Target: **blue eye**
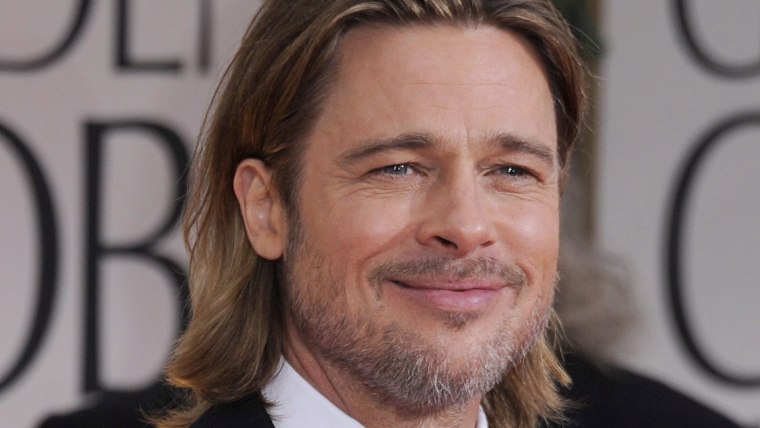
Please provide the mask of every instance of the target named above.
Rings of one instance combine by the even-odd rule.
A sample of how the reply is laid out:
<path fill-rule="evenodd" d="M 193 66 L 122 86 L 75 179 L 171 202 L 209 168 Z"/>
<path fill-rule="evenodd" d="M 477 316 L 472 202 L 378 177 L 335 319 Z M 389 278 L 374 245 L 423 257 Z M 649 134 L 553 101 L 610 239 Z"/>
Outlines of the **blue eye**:
<path fill-rule="evenodd" d="M 499 175 L 511 185 L 526 185 L 536 183 L 540 181 L 535 172 L 527 168 L 513 165 L 506 165 L 498 168 L 497 170 Z"/>
<path fill-rule="evenodd" d="M 381 171 L 386 174 L 393 175 L 406 175 L 410 173 L 411 169 L 409 165 L 405 164 L 394 164 L 396 165 L 391 165 L 381 168 Z"/>
<path fill-rule="evenodd" d="M 528 173 L 525 169 L 513 166 L 505 166 L 500 169 L 501 173 L 505 175 L 517 177 L 523 176 L 528 174 Z"/>

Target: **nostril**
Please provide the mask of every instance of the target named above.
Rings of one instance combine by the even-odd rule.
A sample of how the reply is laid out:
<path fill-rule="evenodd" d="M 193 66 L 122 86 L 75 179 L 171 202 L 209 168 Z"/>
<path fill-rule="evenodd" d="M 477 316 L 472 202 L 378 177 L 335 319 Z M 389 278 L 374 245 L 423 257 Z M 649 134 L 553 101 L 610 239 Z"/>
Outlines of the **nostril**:
<path fill-rule="evenodd" d="M 455 242 L 452 241 L 447 239 L 440 236 L 436 236 L 435 239 L 441 244 L 446 247 L 453 248 L 457 249 L 456 248 L 458 247 Z"/>

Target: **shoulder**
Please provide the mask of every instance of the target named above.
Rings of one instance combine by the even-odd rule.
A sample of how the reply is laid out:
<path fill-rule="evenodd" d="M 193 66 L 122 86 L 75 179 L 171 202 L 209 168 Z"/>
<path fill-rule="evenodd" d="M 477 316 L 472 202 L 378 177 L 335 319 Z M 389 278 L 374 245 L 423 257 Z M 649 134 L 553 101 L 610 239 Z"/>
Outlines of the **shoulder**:
<path fill-rule="evenodd" d="M 215 405 L 205 413 L 192 425 L 192 428 L 234 428 L 238 427 L 255 428 L 274 428 L 272 421 L 263 404 L 257 397 L 251 397 L 230 403 Z"/>
<path fill-rule="evenodd" d="M 740 428 L 737 424 L 718 412 L 691 397 L 656 380 L 618 367 L 597 365 L 579 355 L 569 355 L 566 362 L 566 367 L 573 380 L 572 389 L 565 391 L 565 396 L 575 403 L 567 415 L 573 422 L 565 427 L 601 427 L 614 426 L 619 428 L 636 427 L 687 427 L 706 426 L 718 428 Z"/>

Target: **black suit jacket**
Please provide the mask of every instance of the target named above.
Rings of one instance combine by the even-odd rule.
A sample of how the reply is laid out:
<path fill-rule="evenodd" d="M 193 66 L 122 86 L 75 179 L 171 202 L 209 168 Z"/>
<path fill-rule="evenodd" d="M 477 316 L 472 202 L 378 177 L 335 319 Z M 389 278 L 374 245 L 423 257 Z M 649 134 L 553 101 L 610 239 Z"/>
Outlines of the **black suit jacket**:
<path fill-rule="evenodd" d="M 192 425 L 192 428 L 274 428 L 272 421 L 262 403 L 255 397 L 245 399 L 228 404 L 218 405 L 214 406 Z"/>
<path fill-rule="evenodd" d="M 726 417 L 692 398 L 656 380 L 616 367 L 596 364 L 578 354 L 566 355 L 565 367 L 573 380 L 572 388 L 562 392 L 576 405 L 568 413 L 569 423 L 549 427 L 554 428 L 740 428 L 740 426 Z"/>
<path fill-rule="evenodd" d="M 739 428 L 737 424 L 718 413 L 657 381 L 624 370 L 613 368 L 601 368 L 577 355 L 570 355 L 566 362 L 566 366 L 574 382 L 572 389 L 563 392 L 577 405 L 568 415 L 570 422 L 562 425 L 550 426 L 550 428 L 671 428 L 680 427 Z M 163 383 L 150 394 L 138 400 L 134 394 L 108 394 L 93 407 L 65 415 L 50 417 L 39 428 L 99 428 L 103 427 L 138 428 L 148 427 L 142 420 L 140 409 L 149 414 L 165 408 L 173 408 L 175 392 Z M 256 396 L 231 403 L 214 406 L 191 426 L 195 428 L 275 428 L 261 401 Z"/>

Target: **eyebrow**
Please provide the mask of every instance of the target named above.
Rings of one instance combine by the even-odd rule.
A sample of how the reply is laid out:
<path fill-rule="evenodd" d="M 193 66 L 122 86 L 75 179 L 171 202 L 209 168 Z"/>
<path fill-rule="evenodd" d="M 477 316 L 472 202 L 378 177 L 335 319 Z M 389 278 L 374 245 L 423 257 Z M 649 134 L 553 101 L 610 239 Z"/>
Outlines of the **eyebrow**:
<path fill-rule="evenodd" d="M 435 146 L 434 139 L 431 135 L 424 133 L 405 133 L 394 137 L 373 139 L 362 142 L 357 148 L 350 150 L 339 157 L 337 161 L 340 164 L 350 164 L 383 152 L 402 150 L 419 150 Z"/>
<path fill-rule="evenodd" d="M 538 142 L 530 141 L 516 136 L 510 133 L 504 133 L 500 132 L 489 135 L 486 142 L 505 151 L 521 153 L 531 155 L 552 166 L 557 165 L 557 155 L 556 150 L 553 150 L 545 145 Z"/>
<path fill-rule="evenodd" d="M 359 147 L 348 151 L 338 158 L 337 163 L 346 165 L 368 158 L 383 152 L 402 150 L 419 150 L 431 148 L 440 144 L 441 139 L 427 133 L 405 133 L 394 137 L 373 139 L 360 143 Z M 524 139 L 507 132 L 497 132 L 488 135 L 485 139 L 485 145 L 505 151 L 528 154 L 537 158 L 549 165 L 555 166 L 557 162 L 556 152 L 543 144 Z"/>

